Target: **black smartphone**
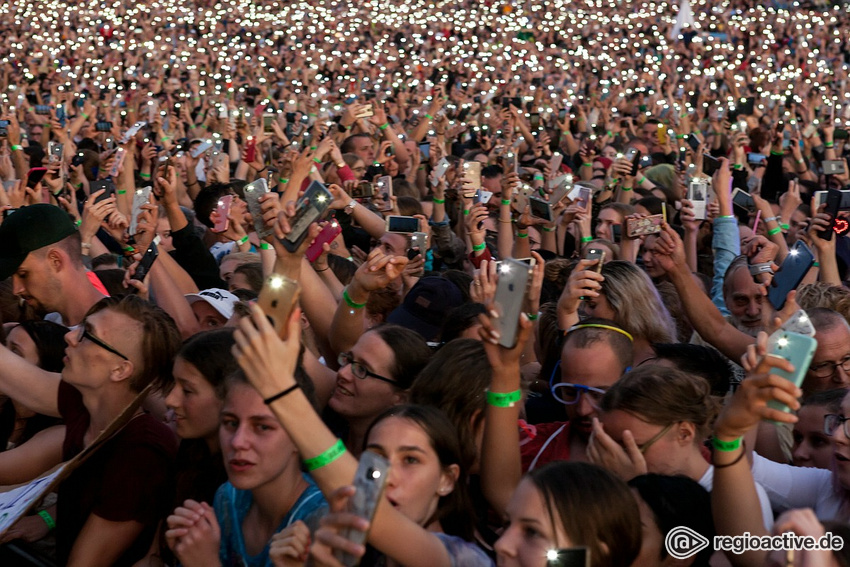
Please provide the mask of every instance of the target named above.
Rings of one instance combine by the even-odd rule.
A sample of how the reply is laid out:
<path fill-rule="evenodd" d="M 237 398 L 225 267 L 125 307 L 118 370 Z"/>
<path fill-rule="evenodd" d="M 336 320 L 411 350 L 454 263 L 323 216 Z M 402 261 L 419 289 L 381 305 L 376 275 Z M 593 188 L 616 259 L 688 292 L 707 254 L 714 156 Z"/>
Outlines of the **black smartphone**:
<path fill-rule="evenodd" d="M 417 232 L 419 229 L 419 219 L 411 216 L 398 216 L 392 215 L 387 217 L 386 222 L 386 232 L 408 233 L 411 234 Z"/>
<path fill-rule="evenodd" d="M 114 183 L 111 179 L 106 179 L 102 180 L 98 180 L 90 182 L 90 193 L 94 193 L 104 188 L 104 193 L 95 199 L 95 204 L 100 202 L 114 195 L 116 191 L 116 187 Z"/>
<path fill-rule="evenodd" d="M 42 105 L 38 104 L 40 105 L 35 105 L 35 113 L 38 115 L 49 115 L 50 113 L 50 106 L 48 105 Z"/>
<path fill-rule="evenodd" d="M 158 249 L 155 242 L 151 242 L 151 243 L 137 266 L 133 276 L 130 278 L 142 282 L 149 272 L 154 262 L 158 256 Z"/>
<path fill-rule="evenodd" d="M 798 286 L 814 263 L 815 259 L 813 253 L 803 241 L 797 241 L 785 258 L 779 269 L 775 274 L 768 290 L 768 299 L 771 305 L 777 310 L 783 309 L 787 294 Z"/>
<path fill-rule="evenodd" d="M 106 121 L 97 121 L 96 124 L 96 132 L 111 132 L 113 126 L 112 122 Z"/>
<path fill-rule="evenodd" d="M 622 234 L 622 225 L 618 224 L 614 224 L 616 225 L 612 225 L 612 236 L 614 243 L 618 244 L 621 242 Z"/>
<path fill-rule="evenodd" d="M 710 177 L 720 168 L 720 161 L 709 154 L 703 154 L 703 165 L 702 170 L 704 174 Z"/>
<path fill-rule="evenodd" d="M 701 142 L 696 135 L 690 134 L 686 138 L 689 145 L 695 153 L 698 149 Z"/>
<path fill-rule="evenodd" d="M 423 159 L 430 159 L 430 142 L 419 143 L 419 148 Z"/>
<path fill-rule="evenodd" d="M 85 155 L 81 152 L 77 152 L 79 153 L 75 154 L 71 161 L 71 165 L 76 166 L 74 167 L 79 166 L 85 161 Z"/>
<path fill-rule="evenodd" d="M 818 236 L 822 239 L 827 240 L 832 240 L 834 231 L 835 224 L 843 196 L 842 191 L 831 188 L 827 190 L 826 207 L 825 212 L 830 215 L 832 223 L 828 229 L 818 232 Z"/>
<path fill-rule="evenodd" d="M 849 138 L 850 138 L 850 131 L 849 131 L 845 129 L 836 129 L 833 136 L 834 140 L 845 140 Z"/>
<path fill-rule="evenodd" d="M 751 195 L 745 191 L 738 188 L 735 188 L 732 194 L 732 199 L 733 205 L 737 206 L 749 212 L 755 212 L 755 204 Z"/>
<path fill-rule="evenodd" d="M 47 169 L 42 167 L 37 167 L 29 170 L 27 174 L 27 187 L 34 188 L 44 177 L 47 172 Z"/>
<path fill-rule="evenodd" d="M 554 216 L 551 203 L 535 196 L 530 196 L 529 199 L 530 212 L 532 216 L 546 220 L 548 222 L 554 222 Z"/>
<path fill-rule="evenodd" d="M 309 227 L 312 223 L 321 220 L 327 211 L 333 199 L 332 195 L 323 184 L 314 180 L 307 189 L 296 205 L 296 214 L 290 222 L 292 228 L 289 234 L 280 241 L 289 252 L 295 252 L 303 242 L 307 235 Z"/>
<path fill-rule="evenodd" d="M 8 135 L 8 131 L 9 121 L 7 120 L 0 120 L 0 138 L 6 138 Z"/>

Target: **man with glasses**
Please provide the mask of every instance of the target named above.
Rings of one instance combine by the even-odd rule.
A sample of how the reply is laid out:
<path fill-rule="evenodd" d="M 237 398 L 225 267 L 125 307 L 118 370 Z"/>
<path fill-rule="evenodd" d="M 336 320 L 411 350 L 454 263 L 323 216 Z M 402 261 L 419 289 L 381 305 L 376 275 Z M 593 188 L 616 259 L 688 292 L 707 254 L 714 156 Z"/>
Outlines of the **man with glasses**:
<path fill-rule="evenodd" d="M 592 417 L 598 417 L 599 405 L 605 393 L 627 370 L 632 361 L 633 349 L 631 337 L 613 322 L 605 319 L 593 318 L 584 321 L 567 332 L 561 352 L 561 358 L 550 379 L 550 385 L 554 398 L 564 404 L 568 421 L 527 426 L 526 439 L 521 448 L 524 471 L 532 470 L 548 462 L 559 460 L 586 461 L 586 448 L 592 429 Z"/>
<path fill-rule="evenodd" d="M 817 348 L 801 388 L 806 396 L 826 390 L 850 386 L 850 327 L 844 317 L 832 310 L 823 308 L 815 308 L 807 311 L 810 319 L 816 330 Z"/>
<path fill-rule="evenodd" d="M 63 461 L 71 459 L 99 436 L 149 384 L 160 391 L 171 384 L 171 366 L 181 339 L 174 321 L 162 310 L 133 295 L 118 300 L 108 297 L 96 303 L 78 326 L 66 333 L 65 367 L 60 375 L 43 371 L 0 345 L 0 391 L 37 413 L 64 418 L 65 434 L 38 436 L 12 450 L 0 454 L 0 484 L 26 483 Z M 177 445 L 174 435 L 162 422 L 138 409 L 130 421 L 59 485 L 56 518 L 57 562 L 63 565 L 133 565 L 145 556 L 168 504 Z"/>

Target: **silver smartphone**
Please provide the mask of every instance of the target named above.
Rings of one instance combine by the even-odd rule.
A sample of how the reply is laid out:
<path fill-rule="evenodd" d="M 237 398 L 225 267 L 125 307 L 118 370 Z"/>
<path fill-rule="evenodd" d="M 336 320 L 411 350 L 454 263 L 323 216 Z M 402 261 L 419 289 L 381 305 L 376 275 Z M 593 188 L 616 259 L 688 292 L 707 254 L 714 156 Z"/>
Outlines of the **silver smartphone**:
<path fill-rule="evenodd" d="M 253 220 L 255 230 L 259 238 L 263 239 L 272 234 L 274 229 L 267 227 L 263 220 L 263 215 L 259 199 L 264 195 L 270 191 L 265 177 L 261 177 L 250 183 L 243 188 L 246 203 Z"/>
<path fill-rule="evenodd" d="M 525 300 L 526 292 L 531 274 L 532 265 L 508 257 L 498 267 L 498 280 L 495 298 L 496 305 L 500 315 L 495 321 L 495 328 L 500 334 L 499 344 L 507 348 L 512 348 L 516 345 L 519 320 Z"/>
<path fill-rule="evenodd" d="M 387 482 L 390 465 L 385 458 L 371 451 L 364 451 L 360 457 L 359 464 L 353 482 L 355 491 L 348 504 L 348 511 L 356 516 L 364 518 L 371 523 Z M 340 534 L 344 538 L 357 544 L 365 544 L 367 533 L 345 528 Z M 335 556 L 345 567 L 356 567 L 361 559 L 337 550 Z"/>

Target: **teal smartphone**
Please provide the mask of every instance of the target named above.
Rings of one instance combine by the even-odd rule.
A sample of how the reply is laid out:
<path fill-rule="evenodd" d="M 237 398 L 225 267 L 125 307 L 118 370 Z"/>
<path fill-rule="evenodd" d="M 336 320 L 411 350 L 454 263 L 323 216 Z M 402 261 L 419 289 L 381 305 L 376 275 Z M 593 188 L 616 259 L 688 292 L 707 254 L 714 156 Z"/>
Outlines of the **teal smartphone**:
<path fill-rule="evenodd" d="M 799 388 L 802 383 L 817 347 L 817 340 L 812 337 L 789 331 L 780 328 L 768 338 L 768 354 L 787 360 L 793 365 L 794 371 L 790 373 L 779 369 L 773 369 L 772 373 L 793 382 Z M 790 411 L 787 405 L 772 400 L 767 403 L 769 407 L 785 412 Z"/>

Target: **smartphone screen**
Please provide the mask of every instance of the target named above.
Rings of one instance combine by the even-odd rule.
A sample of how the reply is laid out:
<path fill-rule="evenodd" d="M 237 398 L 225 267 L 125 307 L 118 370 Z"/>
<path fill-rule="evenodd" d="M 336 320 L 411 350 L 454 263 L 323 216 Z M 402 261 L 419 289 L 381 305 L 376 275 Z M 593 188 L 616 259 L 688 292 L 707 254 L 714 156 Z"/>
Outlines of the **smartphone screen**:
<path fill-rule="evenodd" d="M 536 196 L 531 196 L 529 199 L 530 211 L 532 216 L 546 220 L 547 222 L 551 222 L 554 220 L 551 205 L 550 203 Z"/>
<path fill-rule="evenodd" d="M 785 258 L 779 269 L 775 274 L 768 290 L 768 300 L 773 307 L 778 310 L 782 309 L 785 304 L 787 294 L 798 286 L 814 263 L 814 255 L 807 245 L 801 241 L 797 241 Z"/>
<path fill-rule="evenodd" d="M 732 200 L 734 205 L 746 211 L 751 212 L 755 210 L 755 204 L 751 195 L 748 193 L 736 187 L 732 195 Z"/>
<path fill-rule="evenodd" d="M 388 216 L 386 222 L 387 231 L 390 232 L 406 233 L 411 234 L 419 230 L 419 219 L 407 216 Z"/>
<path fill-rule="evenodd" d="M 313 181 L 299 200 L 296 206 L 296 215 L 290 220 L 291 232 L 280 241 L 289 252 L 295 252 L 302 243 L 306 237 L 309 226 L 322 218 L 333 200 L 333 197 L 323 184 L 317 181 Z"/>
<path fill-rule="evenodd" d="M 692 179 L 688 188 L 688 199 L 692 202 L 695 218 L 698 220 L 706 220 L 707 191 L 708 189 L 706 182 L 700 179 Z"/>
<path fill-rule="evenodd" d="M 47 169 L 42 167 L 31 168 L 27 174 L 27 187 L 34 188 L 44 177 L 47 172 Z"/>

